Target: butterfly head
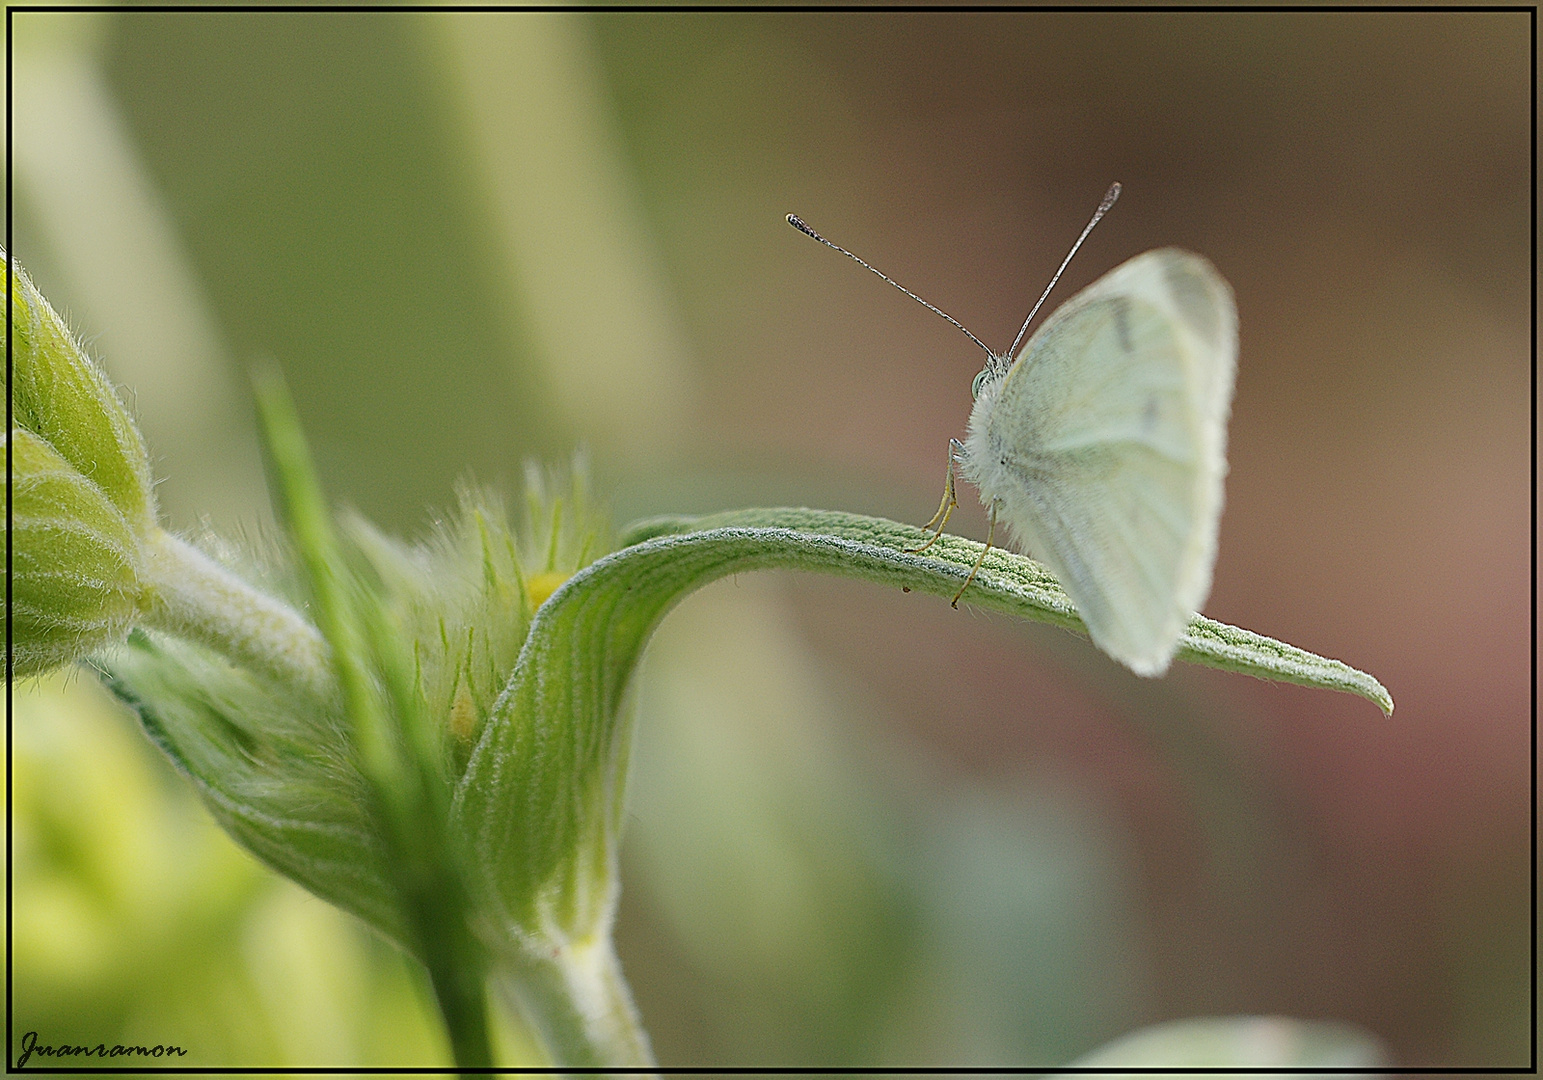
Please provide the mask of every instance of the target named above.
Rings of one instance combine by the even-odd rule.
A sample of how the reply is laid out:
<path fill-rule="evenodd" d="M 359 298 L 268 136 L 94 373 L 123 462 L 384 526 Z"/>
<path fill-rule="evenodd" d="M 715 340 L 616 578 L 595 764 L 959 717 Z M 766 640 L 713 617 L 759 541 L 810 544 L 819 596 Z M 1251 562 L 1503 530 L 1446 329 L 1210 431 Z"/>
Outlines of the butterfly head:
<path fill-rule="evenodd" d="M 978 400 L 984 386 L 989 382 L 1003 377 L 1011 366 L 1010 361 L 993 353 L 988 353 L 988 360 L 980 372 L 975 376 L 971 386 L 972 400 Z"/>

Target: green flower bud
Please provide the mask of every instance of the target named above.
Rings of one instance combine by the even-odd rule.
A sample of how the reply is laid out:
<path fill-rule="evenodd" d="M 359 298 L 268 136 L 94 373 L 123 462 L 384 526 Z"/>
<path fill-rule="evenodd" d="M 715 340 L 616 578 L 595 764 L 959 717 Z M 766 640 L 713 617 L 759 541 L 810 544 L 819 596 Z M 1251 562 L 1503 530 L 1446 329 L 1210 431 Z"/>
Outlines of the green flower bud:
<path fill-rule="evenodd" d="M 499 500 L 487 493 L 463 490 L 460 507 L 422 544 L 391 539 L 355 515 L 343 519 L 339 576 L 346 581 L 351 608 L 382 620 L 403 659 L 404 687 L 414 699 L 405 710 L 390 707 L 388 658 L 367 650 L 370 688 L 392 720 L 390 741 L 405 762 L 389 792 L 361 758 L 360 731 L 335 680 L 284 676 L 280 663 L 262 665 L 209 633 L 193 633 L 157 614 L 171 588 L 150 559 L 146 629 L 103 661 L 111 689 L 137 712 L 151 736 L 197 784 L 217 820 L 259 858 L 316 893 L 359 916 L 422 958 L 421 938 L 399 879 L 403 864 L 414 862 L 381 806 L 405 791 L 403 776 L 417 771 L 439 786 L 416 811 L 438 813 L 444 830 L 452 791 L 510 678 L 533 617 L 530 580 L 544 574 L 563 580 L 605 551 L 609 529 L 601 518 L 587 509 L 580 475 L 569 481 L 537 472 L 529 478 L 527 520 L 516 529 Z M 284 567 L 281 553 L 254 559 L 231 550 L 220 564 L 227 575 L 260 583 L 274 611 L 285 604 L 278 592 L 297 604 L 306 596 L 296 567 Z M 273 629 L 269 615 L 243 600 L 243 623 L 279 645 L 288 635 Z M 178 578 L 198 584 L 194 559 L 177 556 Z M 153 537 L 146 550 L 160 552 L 165 542 Z M 411 718 L 422 716 L 426 726 L 421 736 Z"/>
<path fill-rule="evenodd" d="M 5 440 L 14 484 L 11 523 L 16 676 L 38 675 L 124 638 L 145 603 L 143 542 L 155 526 L 155 507 L 146 448 L 133 420 L 110 383 L 21 269 L 0 251 L 12 272 L 12 385 L 13 425 Z"/>

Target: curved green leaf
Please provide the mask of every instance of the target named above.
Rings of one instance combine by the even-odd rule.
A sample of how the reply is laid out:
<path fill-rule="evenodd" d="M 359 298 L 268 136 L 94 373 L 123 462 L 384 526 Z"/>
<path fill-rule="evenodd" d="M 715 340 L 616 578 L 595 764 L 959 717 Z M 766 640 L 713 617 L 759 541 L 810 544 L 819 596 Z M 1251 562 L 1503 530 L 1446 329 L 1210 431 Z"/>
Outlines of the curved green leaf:
<path fill-rule="evenodd" d="M 735 511 L 698 518 L 659 518 L 635 524 L 622 539 L 623 545 L 670 534 L 728 528 L 784 528 L 806 533 L 822 533 L 870 548 L 846 575 L 953 597 L 980 555 L 981 543 L 945 534 L 923 555 L 908 555 L 904 549 L 917 547 L 931 534 L 913 526 L 852 514 L 799 508 Z M 1390 716 L 1394 700 L 1377 679 L 1352 667 L 1265 636 L 1197 615 L 1182 637 L 1177 659 L 1265 679 L 1351 693 L 1368 699 Z M 1074 605 L 1049 570 L 1025 556 L 993 546 L 960 603 L 1062 626 L 1088 636 Z M 884 565 L 877 573 L 869 569 L 875 557 Z"/>
<path fill-rule="evenodd" d="M 626 760 L 623 704 L 633 671 L 652 629 L 690 591 L 731 573 L 780 568 L 836 574 L 951 598 L 979 557 L 981 544 L 947 534 L 922 555 L 906 553 L 928 536 L 916 527 L 847 513 L 801 509 L 756 509 L 692 518 L 657 519 L 636 524 L 623 535 L 628 546 L 575 575 L 538 611 L 510 682 L 494 708 L 456 793 L 456 814 L 502 919 L 525 933 L 584 935 L 604 926 L 614 899 L 614 861 Z M 1184 636 L 1178 658 L 1260 677 L 1360 694 L 1390 713 L 1392 700 L 1378 681 L 1347 666 L 1256 634 L 1198 617 Z M 1082 631 L 1075 608 L 1047 569 L 1021 555 L 993 548 L 961 602 Z"/>

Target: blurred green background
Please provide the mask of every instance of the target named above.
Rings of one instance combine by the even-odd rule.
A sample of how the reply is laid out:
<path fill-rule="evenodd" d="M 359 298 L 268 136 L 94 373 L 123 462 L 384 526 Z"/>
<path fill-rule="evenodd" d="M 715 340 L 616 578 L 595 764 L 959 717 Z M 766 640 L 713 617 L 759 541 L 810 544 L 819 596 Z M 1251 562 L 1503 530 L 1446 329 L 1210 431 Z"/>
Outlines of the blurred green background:
<path fill-rule="evenodd" d="M 1529 1050 L 1529 486 L 1530 24 L 1526 12 L 829 14 L 43 13 L 13 12 L 12 250 L 125 388 L 150 441 L 170 522 L 236 534 L 272 528 L 243 372 L 260 358 L 283 365 L 331 494 L 406 536 L 422 533 L 463 475 L 508 488 L 528 455 L 561 462 L 582 441 L 618 517 L 793 502 L 923 521 L 935 507 L 948 437 L 962 434 L 981 357 L 955 330 L 782 222 L 791 210 L 1003 347 L 1112 179 L 1126 194 L 1069 268 L 1052 304 L 1138 251 L 1169 243 L 1206 253 L 1237 290 L 1242 342 L 1212 614 L 1374 672 L 1399 702 L 1391 721 L 1362 700 L 1183 667 L 1157 682 L 1136 679 L 1074 637 L 844 580 L 743 576 L 697 594 L 666 621 L 642 673 L 618 950 L 664 1065 L 1057 1065 L 1137 1025 L 1174 1017 L 1267 1012 L 1361 1024 L 1403 1065 L 1525 1065 Z M 12 803 L 13 1028 L 48 1041 L 178 1041 L 196 1065 L 435 1065 L 446 1053 L 420 977 L 386 945 L 236 850 L 88 673 L 16 689 Z M 956 529 L 983 538 L 985 518 L 967 496 Z M 533 1060 L 510 1028 L 504 1060 Z"/>

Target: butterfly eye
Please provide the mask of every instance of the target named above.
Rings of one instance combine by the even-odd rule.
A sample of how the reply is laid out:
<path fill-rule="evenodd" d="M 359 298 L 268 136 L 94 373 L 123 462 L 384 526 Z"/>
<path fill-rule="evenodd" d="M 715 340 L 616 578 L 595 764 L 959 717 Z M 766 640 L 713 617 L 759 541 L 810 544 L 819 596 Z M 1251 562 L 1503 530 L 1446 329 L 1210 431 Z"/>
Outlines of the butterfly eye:
<path fill-rule="evenodd" d="M 984 368 L 974 377 L 971 387 L 972 400 L 978 400 L 980 389 L 990 370 L 989 364 L 988 367 Z"/>

